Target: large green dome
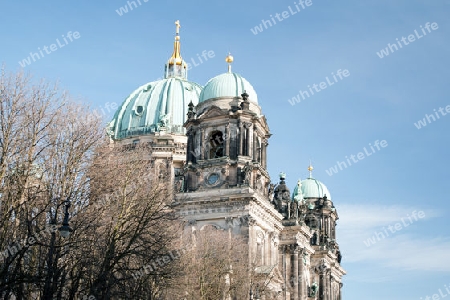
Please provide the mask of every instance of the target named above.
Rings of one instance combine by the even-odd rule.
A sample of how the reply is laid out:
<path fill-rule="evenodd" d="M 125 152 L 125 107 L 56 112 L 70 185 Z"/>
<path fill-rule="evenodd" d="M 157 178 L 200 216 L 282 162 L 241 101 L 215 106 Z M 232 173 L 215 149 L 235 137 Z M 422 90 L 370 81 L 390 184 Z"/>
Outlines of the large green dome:
<path fill-rule="evenodd" d="M 148 83 L 140 87 L 130 94 L 116 112 L 114 117 L 108 125 L 107 131 L 112 139 L 117 140 L 135 136 L 150 134 L 164 129 L 166 133 L 183 134 L 186 132 L 183 125 L 186 120 L 187 109 L 190 102 L 197 105 L 202 88 L 198 83 L 187 81 L 187 65 L 181 56 L 179 30 L 180 26 L 179 21 L 175 22 L 177 28 L 175 37 L 173 54 L 166 63 L 165 68 L 164 79 Z"/>
<path fill-rule="evenodd" d="M 227 72 L 217 76 L 209 80 L 205 86 L 200 96 L 199 103 L 210 99 L 224 97 L 241 97 L 241 94 L 245 91 L 249 96 L 249 101 L 257 103 L 257 95 L 252 85 L 244 78 L 240 75 L 236 73 Z"/>
<path fill-rule="evenodd" d="M 181 77 L 172 77 L 148 83 L 140 87 L 130 94 L 116 112 L 114 117 L 108 125 L 108 132 L 112 139 L 123 139 L 132 136 L 148 134 L 158 131 L 162 126 L 170 133 L 178 133 L 183 134 L 185 130 L 183 127 L 186 117 L 188 105 L 191 100 L 194 105 L 197 105 L 202 88 L 198 83 L 188 81 Z"/>

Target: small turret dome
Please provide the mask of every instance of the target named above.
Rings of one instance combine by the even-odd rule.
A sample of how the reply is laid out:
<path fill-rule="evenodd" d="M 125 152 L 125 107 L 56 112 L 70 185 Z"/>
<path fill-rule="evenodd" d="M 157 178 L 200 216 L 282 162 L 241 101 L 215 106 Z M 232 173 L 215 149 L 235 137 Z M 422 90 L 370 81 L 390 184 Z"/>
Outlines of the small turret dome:
<path fill-rule="evenodd" d="M 325 185 L 321 182 L 313 178 L 308 178 L 304 180 L 299 180 L 299 181 L 293 192 L 292 196 L 292 200 L 300 201 L 304 199 L 313 198 L 322 198 L 326 196 L 328 200 L 331 200 L 331 196 L 329 191 Z M 300 191 L 298 190 L 300 186 Z"/>
<path fill-rule="evenodd" d="M 322 198 L 326 196 L 328 200 L 331 200 L 331 196 L 329 191 L 327 187 L 321 182 L 317 180 L 312 177 L 312 170 L 314 169 L 310 163 L 308 170 L 310 174 L 308 178 L 304 180 L 299 180 L 293 192 L 292 199 L 299 201 L 302 199 L 315 198 Z"/>
<path fill-rule="evenodd" d="M 248 100 L 251 102 L 258 103 L 257 95 L 252 85 L 244 78 L 240 75 L 236 73 L 227 72 L 217 76 L 209 80 L 205 86 L 200 96 L 199 103 L 210 99 L 224 97 L 240 97 L 245 92 L 249 95 Z"/>
<path fill-rule="evenodd" d="M 306 179 L 301 181 L 301 189 L 303 196 L 303 198 L 307 199 L 308 198 L 322 198 L 326 196 L 328 200 L 331 200 L 331 196 L 329 191 L 327 187 L 321 182 L 313 178 L 308 178 Z"/>

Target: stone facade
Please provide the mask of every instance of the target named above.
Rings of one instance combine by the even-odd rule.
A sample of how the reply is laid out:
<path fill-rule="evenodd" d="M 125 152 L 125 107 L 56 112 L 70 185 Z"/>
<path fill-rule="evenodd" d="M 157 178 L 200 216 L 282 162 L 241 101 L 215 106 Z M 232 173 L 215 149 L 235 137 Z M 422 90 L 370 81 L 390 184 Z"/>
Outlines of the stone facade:
<path fill-rule="evenodd" d="M 179 213 L 188 221 L 189 226 L 198 229 L 210 225 L 227 230 L 247 238 L 249 245 L 249 259 L 257 265 L 260 270 L 270 270 L 274 276 L 269 286 L 270 292 L 259 296 L 263 299 L 272 299 L 276 294 L 278 299 L 307 299 L 336 300 L 341 299 L 342 277 L 346 273 L 340 265 L 341 255 L 336 239 L 335 227 L 338 216 L 333 204 L 326 196 L 314 198 L 293 197 L 285 182 L 285 175 L 281 173 L 279 184 L 272 184 L 267 169 L 267 147 L 270 134 L 266 119 L 261 113 L 261 108 L 255 103 L 249 101 L 245 93 L 238 97 L 223 97 L 202 102 L 194 109 L 193 105 L 189 106 L 188 119 L 185 124 L 187 132 L 186 162 L 180 175 L 175 178 L 175 186 L 179 187 L 176 200 Z"/>
<path fill-rule="evenodd" d="M 144 144 L 148 149 L 153 168 L 149 171 L 160 176 L 168 176 L 175 193 L 175 203 L 179 214 L 187 220 L 187 225 L 196 230 L 211 225 L 245 237 L 249 245 L 249 260 L 258 266 L 258 270 L 269 270 L 273 277 L 268 287 L 270 291 L 260 295 L 260 299 L 288 299 L 303 300 L 307 299 L 336 300 L 341 299 L 342 278 L 345 272 L 340 265 L 341 255 L 336 239 L 336 222 L 338 215 L 333 203 L 326 197 L 302 197 L 300 182 L 294 198 L 285 183 L 285 174 L 280 174 L 280 181 L 275 184 L 271 182 L 267 169 L 267 150 L 270 130 L 258 104 L 248 101 L 245 92 L 241 97 L 212 99 L 188 108 L 188 119 L 185 124 L 187 135 L 183 135 L 166 132 L 163 127 L 151 135 L 133 136 L 120 141 L 121 145 L 132 148 Z M 257 290 L 253 298 L 257 300 Z"/>

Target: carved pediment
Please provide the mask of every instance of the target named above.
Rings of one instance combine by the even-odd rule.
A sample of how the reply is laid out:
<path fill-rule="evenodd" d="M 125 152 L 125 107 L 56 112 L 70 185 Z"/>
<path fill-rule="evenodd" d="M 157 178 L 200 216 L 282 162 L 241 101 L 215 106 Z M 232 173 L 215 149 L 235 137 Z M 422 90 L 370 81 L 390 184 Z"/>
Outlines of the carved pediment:
<path fill-rule="evenodd" d="M 218 107 L 213 105 L 214 106 L 209 107 L 204 111 L 201 114 L 198 118 L 199 119 L 206 119 L 218 116 L 222 116 L 226 114 L 227 113 Z"/>
<path fill-rule="evenodd" d="M 259 119 L 259 123 L 260 123 L 262 128 L 268 133 L 270 133 L 270 131 L 267 121 L 266 117 L 263 114 Z"/>

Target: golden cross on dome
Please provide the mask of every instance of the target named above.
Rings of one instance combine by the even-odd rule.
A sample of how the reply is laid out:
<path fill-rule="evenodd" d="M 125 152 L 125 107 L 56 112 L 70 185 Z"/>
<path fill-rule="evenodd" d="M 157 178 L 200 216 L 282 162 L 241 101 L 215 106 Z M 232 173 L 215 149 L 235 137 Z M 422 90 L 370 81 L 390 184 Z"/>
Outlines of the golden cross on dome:
<path fill-rule="evenodd" d="M 181 26 L 179 21 L 178 19 L 175 23 L 176 27 L 176 33 L 178 36 L 179 32 L 179 29 Z"/>
<path fill-rule="evenodd" d="M 308 169 L 308 170 L 310 174 L 309 173 L 309 178 L 312 178 L 312 170 L 314 169 L 311 163 L 310 161 L 310 163 L 307 169 Z"/>
<path fill-rule="evenodd" d="M 228 63 L 228 73 L 231 73 L 231 65 L 234 60 L 234 59 L 230 52 L 229 52 L 226 58 L 225 57 L 225 61 Z"/>

